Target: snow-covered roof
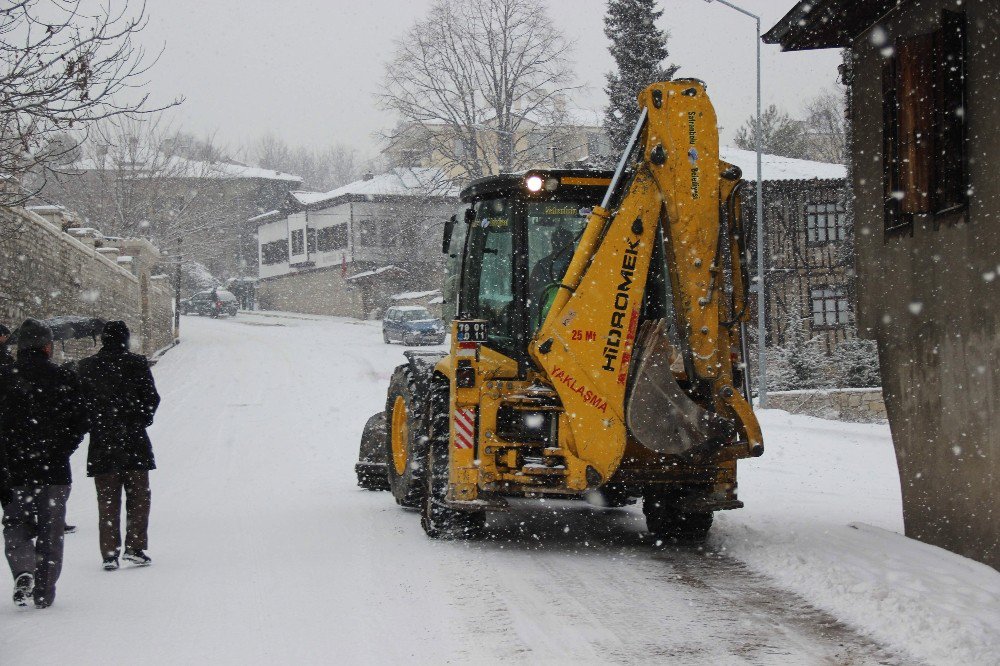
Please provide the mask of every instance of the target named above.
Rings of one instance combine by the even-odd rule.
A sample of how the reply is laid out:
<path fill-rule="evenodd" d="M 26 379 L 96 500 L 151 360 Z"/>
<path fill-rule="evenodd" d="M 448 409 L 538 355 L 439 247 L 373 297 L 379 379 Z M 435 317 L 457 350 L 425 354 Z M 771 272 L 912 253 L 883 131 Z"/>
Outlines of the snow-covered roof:
<path fill-rule="evenodd" d="M 407 272 L 403 269 L 392 265 L 387 265 L 371 270 L 358 273 L 346 278 L 347 281 L 353 281 L 358 279 L 376 276 L 391 271 Z"/>
<path fill-rule="evenodd" d="M 389 172 L 358 180 L 325 193 L 301 192 L 292 192 L 293 196 L 304 205 L 310 205 L 333 201 L 341 197 L 358 196 L 372 197 L 389 196 L 457 196 L 459 189 L 447 181 L 445 172 L 441 169 L 432 167 L 396 167 Z"/>
<path fill-rule="evenodd" d="M 828 179 L 846 179 L 847 175 L 845 165 L 803 160 L 767 154 L 762 154 L 763 181 L 778 181 Z M 756 152 L 724 145 L 720 150 L 720 158 L 742 169 L 744 180 L 756 181 Z"/>
<path fill-rule="evenodd" d="M 298 202 L 303 205 L 309 205 L 323 200 L 329 197 L 326 192 L 319 192 L 300 190 L 290 191 L 290 195 Z"/>
<path fill-rule="evenodd" d="M 151 156 L 143 162 L 129 166 L 129 170 L 155 170 L 163 173 L 165 177 L 186 178 L 237 179 L 255 179 L 294 182 L 302 182 L 302 177 L 274 170 L 247 165 L 236 162 L 209 162 L 190 159 L 176 155 L 168 156 L 161 153 Z M 121 166 L 114 161 L 103 163 L 90 158 L 83 158 L 64 168 L 68 170 L 89 171 L 113 170 Z"/>

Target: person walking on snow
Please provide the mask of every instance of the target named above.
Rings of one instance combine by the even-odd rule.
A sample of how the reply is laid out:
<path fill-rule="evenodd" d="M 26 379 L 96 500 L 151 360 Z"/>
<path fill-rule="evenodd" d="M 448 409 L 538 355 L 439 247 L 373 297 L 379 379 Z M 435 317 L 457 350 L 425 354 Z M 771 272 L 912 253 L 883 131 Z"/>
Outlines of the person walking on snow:
<path fill-rule="evenodd" d="M 79 381 L 74 371 L 52 364 L 52 333 L 46 326 L 29 318 L 19 328 L 17 360 L 13 365 L 0 369 L 0 444 L 11 489 L 11 500 L 5 508 L 3 520 L 6 557 L 15 581 L 13 600 L 17 606 L 27 606 L 32 598 L 36 608 L 46 608 L 53 603 L 62 565 L 66 502 L 71 488 L 70 456 L 80 444 L 89 425 L 81 394 Z"/>
<path fill-rule="evenodd" d="M 126 496 L 126 532 L 123 559 L 139 566 L 149 565 L 152 561 L 144 551 L 148 548 L 148 526 L 151 498 L 148 472 L 155 468 L 152 446 L 145 429 L 151 425 L 160 400 L 146 357 L 128 352 L 130 333 L 124 321 L 110 321 L 103 327 L 102 346 L 98 353 L 79 362 L 78 367 L 92 426 L 88 453 L 87 474 L 94 478 L 98 500 L 100 545 L 104 569 L 111 571 L 117 569 L 121 546 L 120 514 L 122 489 Z"/>
<path fill-rule="evenodd" d="M 12 492 L 5 473 L 6 463 L 3 447 L 0 445 L 0 515 L 2 511 L 12 499 Z M 9 328 L 0 323 L 0 370 L 13 364 L 15 360 L 8 350 L 8 343 L 10 332 Z"/>

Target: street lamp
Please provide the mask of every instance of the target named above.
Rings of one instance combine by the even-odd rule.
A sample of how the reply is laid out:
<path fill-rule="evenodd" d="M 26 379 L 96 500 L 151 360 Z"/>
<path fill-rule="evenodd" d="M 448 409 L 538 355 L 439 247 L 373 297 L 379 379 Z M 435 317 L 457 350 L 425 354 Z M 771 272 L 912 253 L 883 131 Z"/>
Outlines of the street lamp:
<path fill-rule="evenodd" d="M 758 331 L 758 391 L 759 407 L 766 408 L 765 317 L 765 307 L 764 230 L 762 187 L 762 150 L 761 146 L 762 136 L 761 109 L 761 42 L 760 17 L 726 0 L 704 0 L 709 3 L 716 1 L 755 20 L 756 28 L 756 135 L 755 141 L 757 174 L 756 180 L 757 260 L 757 291 Z"/>

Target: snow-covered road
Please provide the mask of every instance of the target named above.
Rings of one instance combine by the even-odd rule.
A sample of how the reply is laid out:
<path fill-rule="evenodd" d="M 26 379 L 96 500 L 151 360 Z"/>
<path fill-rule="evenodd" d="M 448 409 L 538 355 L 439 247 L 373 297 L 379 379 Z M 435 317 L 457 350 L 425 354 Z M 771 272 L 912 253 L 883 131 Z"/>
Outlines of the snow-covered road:
<path fill-rule="evenodd" d="M 931 646 L 905 653 L 913 623 L 870 621 L 865 613 L 938 614 L 937 608 L 901 605 L 879 586 L 879 562 L 909 547 L 901 561 L 923 556 L 922 567 L 947 562 L 951 588 L 979 587 L 978 607 L 1000 600 L 1000 579 L 975 562 L 956 574 L 955 557 L 892 534 L 901 529 L 898 486 L 887 427 L 838 424 L 767 411 L 764 421 L 769 453 L 741 467 L 741 495 L 749 508 L 720 516 L 708 549 L 657 548 L 645 539 L 638 510 L 600 510 L 581 503 L 529 504 L 496 519 L 488 539 L 476 542 L 436 542 L 424 537 L 416 515 L 396 507 L 388 494 L 358 490 L 352 470 L 365 418 L 382 408 L 386 384 L 403 348 L 383 345 L 377 324 L 308 316 L 241 315 L 233 320 L 183 319 L 183 342 L 153 369 L 164 400 L 151 433 L 160 467 L 152 476 L 151 568 L 101 572 L 93 488 L 78 452 L 68 517 L 80 530 L 67 538 L 66 561 L 55 606 L 41 613 L 0 605 L 0 663 L 270 664 L 275 663 L 612 663 L 813 664 L 921 663 L 956 649 L 929 629 Z M 986 629 L 956 638 L 984 651 L 992 646 L 987 611 Z M 847 552 L 865 575 L 855 581 L 842 567 Z M 906 588 L 907 569 L 891 583 Z"/>

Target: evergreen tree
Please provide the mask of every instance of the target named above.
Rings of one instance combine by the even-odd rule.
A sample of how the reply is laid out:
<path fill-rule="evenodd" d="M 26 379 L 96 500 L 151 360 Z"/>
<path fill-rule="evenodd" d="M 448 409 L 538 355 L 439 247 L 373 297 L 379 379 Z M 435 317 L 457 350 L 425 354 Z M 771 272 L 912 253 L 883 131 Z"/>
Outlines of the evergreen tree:
<path fill-rule="evenodd" d="M 652 83 L 671 79 L 679 67 L 663 64 L 668 55 L 666 33 L 655 26 L 663 11 L 656 9 L 656 0 L 610 0 L 605 18 L 605 35 L 612 41 L 609 50 L 616 63 L 616 71 L 608 73 L 606 92 L 610 101 L 605 113 L 605 130 L 610 140 L 613 154 L 619 154 L 623 150 L 638 118 L 639 112 L 636 100 L 637 94 Z"/>
<path fill-rule="evenodd" d="M 841 388 L 867 388 L 881 386 L 880 368 L 876 342 L 859 338 L 856 330 L 852 328 L 848 333 L 849 337 L 838 345 L 833 353 L 831 361 L 837 377 L 837 386 Z"/>

